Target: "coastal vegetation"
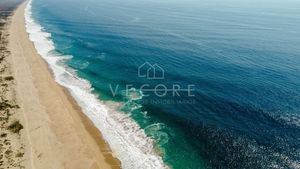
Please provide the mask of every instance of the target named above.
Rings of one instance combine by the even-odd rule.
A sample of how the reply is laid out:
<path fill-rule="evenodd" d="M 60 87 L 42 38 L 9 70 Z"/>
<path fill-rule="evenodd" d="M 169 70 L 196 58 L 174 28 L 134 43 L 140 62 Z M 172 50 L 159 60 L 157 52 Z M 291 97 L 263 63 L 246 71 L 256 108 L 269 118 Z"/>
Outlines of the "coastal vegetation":
<path fill-rule="evenodd" d="M 19 110 L 19 105 L 17 104 L 15 91 L 14 88 L 14 83 L 15 83 L 11 68 L 10 67 L 10 62 L 9 58 L 10 56 L 10 52 L 8 48 L 8 38 L 9 34 L 7 28 L 9 24 L 10 18 L 13 9 L 10 3 L 7 7 L 4 6 L 4 2 L 1 1 L 0 6 L 0 169 L 9 168 L 25 168 L 22 163 L 24 160 L 24 145 L 21 131 L 24 127 L 22 124 L 18 110 Z"/>

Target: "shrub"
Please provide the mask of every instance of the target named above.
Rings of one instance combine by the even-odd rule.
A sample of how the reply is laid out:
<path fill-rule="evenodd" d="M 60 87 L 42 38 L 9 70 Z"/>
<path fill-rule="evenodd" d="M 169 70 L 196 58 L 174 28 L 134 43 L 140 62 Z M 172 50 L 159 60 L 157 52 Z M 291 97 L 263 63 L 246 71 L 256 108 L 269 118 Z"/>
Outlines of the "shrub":
<path fill-rule="evenodd" d="M 18 121 L 13 122 L 10 126 L 9 124 L 8 130 L 12 131 L 11 132 L 19 134 L 20 130 L 24 129 L 23 128 L 23 125 Z"/>

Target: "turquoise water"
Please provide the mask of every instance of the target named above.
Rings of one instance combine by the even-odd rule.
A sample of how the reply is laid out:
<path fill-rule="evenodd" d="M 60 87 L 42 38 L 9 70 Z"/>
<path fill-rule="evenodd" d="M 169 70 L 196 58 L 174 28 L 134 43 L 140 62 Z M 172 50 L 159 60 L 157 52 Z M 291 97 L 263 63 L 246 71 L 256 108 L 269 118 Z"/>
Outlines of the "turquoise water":
<path fill-rule="evenodd" d="M 300 26 L 300 2 L 295 0 L 285 1 L 259 1 L 211 0 L 187 1 L 167 0 L 163 1 L 147 0 L 88 0 L 84 1 L 76 0 L 34 0 L 32 6 L 33 17 L 43 27 L 44 31 L 49 32 L 55 48 L 52 52 L 62 56 L 73 56 L 63 62 L 80 77 L 89 81 L 93 89 L 92 93 L 107 106 L 119 111 L 133 119 L 154 142 L 154 148 L 157 154 L 161 156 L 165 164 L 174 169 L 227 168 L 257 168 L 299 168 L 300 164 Z M 145 77 L 139 76 L 139 68 L 145 63 L 156 64 L 162 69 L 155 75 L 160 76 L 163 70 L 163 78 L 153 79 Z M 155 87 L 173 89 L 174 85 L 183 89 L 190 89 L 191 94 L 184 90 L 174 95 L 173 90 L 164 94 L 164 89 L 158 92 L 140 89 L 145 83 L 147 89 L 154 89 Z"/>

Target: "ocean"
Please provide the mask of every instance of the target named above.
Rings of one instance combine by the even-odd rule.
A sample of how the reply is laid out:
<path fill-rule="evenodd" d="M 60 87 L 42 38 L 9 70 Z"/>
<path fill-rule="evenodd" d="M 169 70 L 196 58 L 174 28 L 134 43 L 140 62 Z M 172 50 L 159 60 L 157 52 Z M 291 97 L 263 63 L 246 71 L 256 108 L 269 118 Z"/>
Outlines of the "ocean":
<path fill-rule="evenodd" d="M 157 169 L 161 168 L 184 169 L 207 169 L 211 168 L 234 169 L 300 169 L 300 9 L 300 2 L 296 0 L 253 0 L 240 1 L 236 0 L 104 0 L 31 0 L 27 7 L 25 14 L 27 31 L 39 54 L 47 61 L 57 82 L 68 89 L 85 113 L 100 131 L 116 156 L 121 161 L 123 169 Z"/>

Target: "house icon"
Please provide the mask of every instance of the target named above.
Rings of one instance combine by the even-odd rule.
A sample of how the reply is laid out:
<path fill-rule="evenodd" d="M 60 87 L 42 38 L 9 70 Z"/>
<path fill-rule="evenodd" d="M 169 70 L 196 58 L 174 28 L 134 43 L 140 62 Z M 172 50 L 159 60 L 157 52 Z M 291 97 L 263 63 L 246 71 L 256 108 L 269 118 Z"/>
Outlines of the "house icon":
<path fill-rule="evenodd" d="M 164 71 L 159 65 L 155 64 L 150 68 L 148 69 L 147 74 L 148 79 L 164 79 Z"/>
<path fill-rule="evenodd" d="M 138 77 L 147 77 L 148 71 L 148 70 L 152 68 L 152 66 L 149 62 L 145 62 L 145 63 L 140 66 L 139 65 L 138 72 Z"/>
<path fill-rule="evenodd" d="M 148 62 L 145 62 L 145 63 L 141 65 L 138 69 L 138 77 L 146 77 L 148 79 L 154 79 L 152 80 L 159 79 L 164 79 L 164 69 L 157 64 L 155 64 L 153 65 Z"/>

